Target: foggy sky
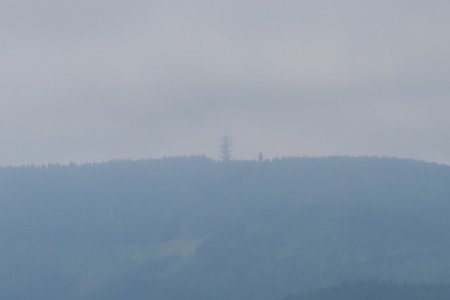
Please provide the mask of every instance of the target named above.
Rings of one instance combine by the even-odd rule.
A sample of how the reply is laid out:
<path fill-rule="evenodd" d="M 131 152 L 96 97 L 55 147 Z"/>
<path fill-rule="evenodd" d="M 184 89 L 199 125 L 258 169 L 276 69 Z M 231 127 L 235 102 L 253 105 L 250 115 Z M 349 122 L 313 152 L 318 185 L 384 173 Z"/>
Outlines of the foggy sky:
<path fill-rule="evenodd" d="M 1 146 L 0 165 L 32 163 L 101 161 L 110 159 L 156 157 L 201 154 L 217 159 L 220 140 L 224 134 L 230 135 L 234 141 L 233 154 L 234 158 L 255 159 L 260 151 L 267 157 L 286 156 L 361 155 L 394 156 L 450 163 L 450 1 L 384 0 L 355 1 L 211 0 L 174 1 L 166 0 L 0 0 L 0 134 Z"/>

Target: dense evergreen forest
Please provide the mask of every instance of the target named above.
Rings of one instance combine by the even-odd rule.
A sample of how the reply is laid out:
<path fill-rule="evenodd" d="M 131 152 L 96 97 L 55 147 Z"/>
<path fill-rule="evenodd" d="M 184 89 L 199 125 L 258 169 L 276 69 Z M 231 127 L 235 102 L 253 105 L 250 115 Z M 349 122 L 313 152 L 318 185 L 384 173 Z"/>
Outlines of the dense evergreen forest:
<path fill-rule="evenodd" d="M 253 161 L 218 162 L 202 157 L 189 157 L 62 166 L 56 165 L 0 168 L 0 298 L 9 300 L 94 299 L 123 300 L 153 299 L 164 300 L 230 300 L 276 300 L 292 295 L 297 300 L 335 300 L 348 299 L 344 282 L 405 282 L 402 295 L 394 299 L 424 299 L 411 297 L 418 288 L 429 290 L 431 285 L 438 293 L 450 295 L 444 284 L 450 281 L 450 167 L 417 161 L 382 158 L 290 158 L 259 162 Z M 372 284 L 367 290 L 377 290 L 377 284 Z M 371 300 L 375 297 L 351 298 Z M 401 290 L 395 284 L 390 289 Z M 442 299 L 434 296 L 427 299 Z"/>

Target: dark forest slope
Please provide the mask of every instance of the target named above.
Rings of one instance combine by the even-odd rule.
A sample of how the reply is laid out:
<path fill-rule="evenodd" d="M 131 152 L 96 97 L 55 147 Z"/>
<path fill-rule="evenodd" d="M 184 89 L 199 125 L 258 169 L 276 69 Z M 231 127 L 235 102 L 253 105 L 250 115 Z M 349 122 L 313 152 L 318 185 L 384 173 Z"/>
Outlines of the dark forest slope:
<path fill-rule="evenodd" d="M 273 299 L 304 290 L 356 280 L 395 280 L 433 283 L 448 280 L 450 276 L 450 167 L 407 160 L 367 158 L 337 158 L 295 158 L 263 162 L 237 161 L 221 163 L 202 158 L 186 158 L 138 161 L 120 161 L 94 165 L 9 168 L 0 168 L 0 299 L 175 299 Z"/>

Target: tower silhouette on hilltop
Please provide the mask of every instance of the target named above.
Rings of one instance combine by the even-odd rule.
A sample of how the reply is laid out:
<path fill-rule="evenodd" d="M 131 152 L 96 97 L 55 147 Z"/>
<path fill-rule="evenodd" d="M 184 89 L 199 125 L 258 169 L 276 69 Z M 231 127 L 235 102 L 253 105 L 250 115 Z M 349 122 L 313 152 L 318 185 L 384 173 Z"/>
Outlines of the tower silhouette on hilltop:
<path fill-rule="evenodd" d="M 232 142 L 229 136 L 228 137 L 227 135 L 222 138 L 222 143 L 220 148 L 221 154 L 221 159 L 223 162 L 227 162 L 231 160 L 232 156 Z"/>

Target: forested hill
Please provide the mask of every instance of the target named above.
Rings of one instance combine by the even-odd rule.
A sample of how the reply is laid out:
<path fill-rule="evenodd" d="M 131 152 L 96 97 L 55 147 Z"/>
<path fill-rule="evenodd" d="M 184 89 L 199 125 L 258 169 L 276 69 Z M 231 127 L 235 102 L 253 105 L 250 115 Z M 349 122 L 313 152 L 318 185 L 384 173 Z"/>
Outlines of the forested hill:
<path fill-rule="evenodd" d="M 450 280 L 450 167 L 407 160 L 372 158 L 292 158 L 261 162 L 245 161 L 217 162 L 200 157 L 134 161 L 117 161 L 100 164 L 38 167 L 0 168 L 0 299 L 78 299 L 82 300 L 101 299 L 215 300 L 242 299 L 272 300 L 304 291 L 356 280 L 381 280 L 432 283 Z"/>

